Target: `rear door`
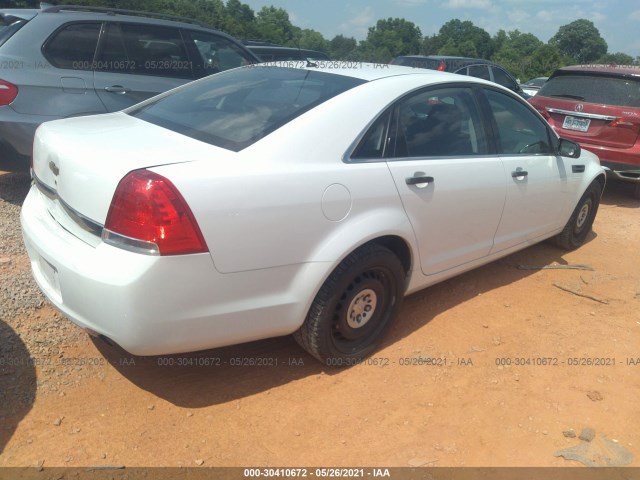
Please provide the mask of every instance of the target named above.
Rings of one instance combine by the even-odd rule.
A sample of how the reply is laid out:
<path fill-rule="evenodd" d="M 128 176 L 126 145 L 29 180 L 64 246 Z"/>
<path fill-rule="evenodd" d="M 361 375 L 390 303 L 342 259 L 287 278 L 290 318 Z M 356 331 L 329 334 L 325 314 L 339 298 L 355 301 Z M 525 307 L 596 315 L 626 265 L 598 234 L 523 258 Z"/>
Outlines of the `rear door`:
<path fill-rule="evenodd" d="M 99 97 L 108 111 L 118 111 L 163 92 L 193 80 L 194 76 L 190 59 L 180 29 L 173 27 L 113 22 L 107 22 L 98 50 L 95 66 L 94 86 Z"/>
<path fill-rule="evenodd" d="M 493 246 L 493 239 L 500 220 L 505 201 L 505 181 L 504 170 L 499 156 L 488 154 L 488 142 L 472 87 L 464 84 L 448 87 L 433 87 L 408 95 L 395 107 L 391 130 L 394 143 L 392 158 L 388 158 L 388 164 L 406 212 L 415 232 L 419 247 L 421 268 L 425 275 L 437 274 L 488 255 Z"/>

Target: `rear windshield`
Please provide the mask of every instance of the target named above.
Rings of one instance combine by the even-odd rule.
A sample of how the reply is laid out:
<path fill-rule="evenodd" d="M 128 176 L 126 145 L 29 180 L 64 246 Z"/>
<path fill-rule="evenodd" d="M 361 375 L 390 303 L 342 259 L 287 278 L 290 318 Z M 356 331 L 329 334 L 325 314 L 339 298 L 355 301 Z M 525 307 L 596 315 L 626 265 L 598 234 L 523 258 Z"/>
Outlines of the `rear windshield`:
<path fill-rule="evenodd" d="M 241 68 L 217 74 L 178 90 L 173 93 L 128 111 L 130 115 L 201 141 L 234 151 L 242 150 L 307 111 L 335 96 L 365 82 L 359 79 L 321 72 L 289 68 L 252 66 Z"/>
<path fill-rule="evenodd" d="M 29 21 L 25 18 L 21 18 L 8 14 L 4 14 L 0 13 L 0 45 L 4 44 L 10 37 L 14 34 L 23 26 Z"/>
<path fill-rule="evenodd" d="M 618 77 L 582 74 L 584 75 L 563 75 L 555 77 L 546 82 L 537 95 L 541 96 L 568 99 L 582 102 L 620 106 L 640 107 L 640 80 L 636 80 Z"/>

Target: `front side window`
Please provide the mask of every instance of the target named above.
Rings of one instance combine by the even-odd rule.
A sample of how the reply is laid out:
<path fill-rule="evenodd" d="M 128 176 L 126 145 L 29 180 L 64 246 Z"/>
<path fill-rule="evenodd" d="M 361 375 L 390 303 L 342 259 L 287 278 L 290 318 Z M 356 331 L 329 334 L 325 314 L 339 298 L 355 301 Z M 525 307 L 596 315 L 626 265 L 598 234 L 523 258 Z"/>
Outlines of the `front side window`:
<path fill-rule="evenodd" d="M 145 25 L 122 23 L 110 23 L 108 27 L 105 37 L 102 43 L 96 64 L 96 69 L 102 71 L 182 78 L 193 78 L 191 63 L 188 56 L 179 30 L 175 28 L 150 25 Z"/>
<path fill-rule="evenodd" d="M 396 134 L 395 157 L 440 157 L 473 155 L 487 153 L 487 143 L 471 89 L 466 87 L 433 89 L 412 95 L 399 102 L 396 111 Z"/>
<path fill-rule="evenodd" d="M 316 71 L 286 68 L 255 66 L 232 70 L 198 81 L 167 95 L 143 104 L 128 111 L 130 115 L 201 141 L 234 151 L 238 151 L 252 144 L 306 112 L 329 99 L 365 82 L 360 79 Z"/>
<path fill-rule="evenodd" d="M 517 154 L 552 154 L 553 150 L 550 139 L 549 132 L 545 124 L 528 108 L 520 102 L 501 92 L 485 88 L 485 93 L 498 130 L 498 145 L 499 153 L 508 155 Z"/>
<path fill-rule="evenodd" d="M 43 54 L 53 66 L 64 69 L 87 70 L 91 70 L 93 66 L 93 62 L 99 35 L 101 27 L 101 23 L 74 23 L 62 28 L 46 43 L 43 49 Z"/>

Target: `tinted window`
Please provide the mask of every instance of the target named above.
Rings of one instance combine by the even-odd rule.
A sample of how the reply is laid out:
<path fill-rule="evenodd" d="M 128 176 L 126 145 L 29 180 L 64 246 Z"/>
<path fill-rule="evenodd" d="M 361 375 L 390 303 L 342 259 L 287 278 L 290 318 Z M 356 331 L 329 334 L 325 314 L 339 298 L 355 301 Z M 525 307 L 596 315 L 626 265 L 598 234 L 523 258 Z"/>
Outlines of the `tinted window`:
<path fill-rule="evenodd" d="M 487 149 L 486 141 L 470 88 L 447 88 L 427 91 L 412 95 L 402 100 L 397 107 L 396 157 L 460 156 L 486 153 Z"/>
<path fill-rule="evenodd" d="M 353 159 L 379 159 L 383 157 L 387 143 L 388 133 L 388 126 L 391 112 L 389 111 L 379 117 L 368 130 L 359 143 L 351 157 Z"/>
<path fill-rule="evenodd" d="M 50 41 L 45 45 L 44 52 L 45 57 L 56 67 L 67 69 L 91 70 L 93 62 L 101 25 L 100 23 L 78 23 L 69 25 L 58 31 Z"/>
<path fill-rule="evenodd" d="M 193 78 L 190 62 L 179 30 L 175 28 L 149 25 L 125 24 L 119 24 L 111 23 L 108 28 L 106 36 L 101 46 L 98 60 L 96 64 L 97 69 L 104 71 L 183 78 Z"/>
<path fill-rule="evenodd" d="M 128 112 L 133 116 L 193 138 L 234 151 L 238 151 L 252 144 L 307 111 L 333 97 L 364 82 L 359 79 L 315 71 L 270 67 L 249 67 L 221 73 L 192 84 Z"/>
<path fill-rule="evenodd" d="M 194 31 L 187 32 L 187 34 L 194 43 L 196 47 L 199 57 L 195 60 L 198 65 L 199 76 L 214 74 L 222 71 L 250 64 L 256 62 L 246 52 L 234 43 L 223 37 L 204 32 Z"/>
<path fill-rule="evenodd" d="M 517 88 L 517 85 L 514 79 L 507 73 L 502 69 L 496 66 L 492 66 L 492 70 L 494 78 L 494 82 L 513 90 Z"/>
<path fill-rule="evenodd" d="M 640 107 L 640 81 L 618 77 L 583 75 L 561 75 L 547 81 L 537 94 L 542 96 L 563 98 L 590 103 L 623 106 Z"/>
<path fill-rule="evenodd" d="M 473 65 L 468 67 L 468 75 L 471 76 L 487 80 L 490 80 L 489 70 L 487 65 Z"/>
<path fill-rule="evenodd" d="M 547 127 L 531 110 L 518 101 L 502 93 L 491 90 L 485 90 L 488 100 L 498 128 L 498 143 L 499 153 L 508 154 L 549 154 L 553 152 Z"/>

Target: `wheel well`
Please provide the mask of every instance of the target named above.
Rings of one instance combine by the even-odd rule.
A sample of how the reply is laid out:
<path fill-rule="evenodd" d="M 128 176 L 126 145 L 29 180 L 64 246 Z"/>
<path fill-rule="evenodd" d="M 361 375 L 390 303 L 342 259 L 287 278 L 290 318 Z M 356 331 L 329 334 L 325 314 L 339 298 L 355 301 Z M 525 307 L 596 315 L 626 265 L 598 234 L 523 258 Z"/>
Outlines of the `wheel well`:
<path fill-rule="evenodd" d="M 604 174 L 602 174 L 597 177 L 596 178 L 596 182 L 597 180 L 601 187 L 601 189 L 603 192 L 605 187 L 606 178 Z"/>
<path fill-rule="evenodd" d="M 405 240 L 397 236 L 390 235 L 390 236 L 379 237 L 367 243 L 368 244 L 377 244 L 386 248 L 393 252 L 397 256 L 401 263 L 406 275 L 411 270 L 412 260 L 411 250 Z"/>

